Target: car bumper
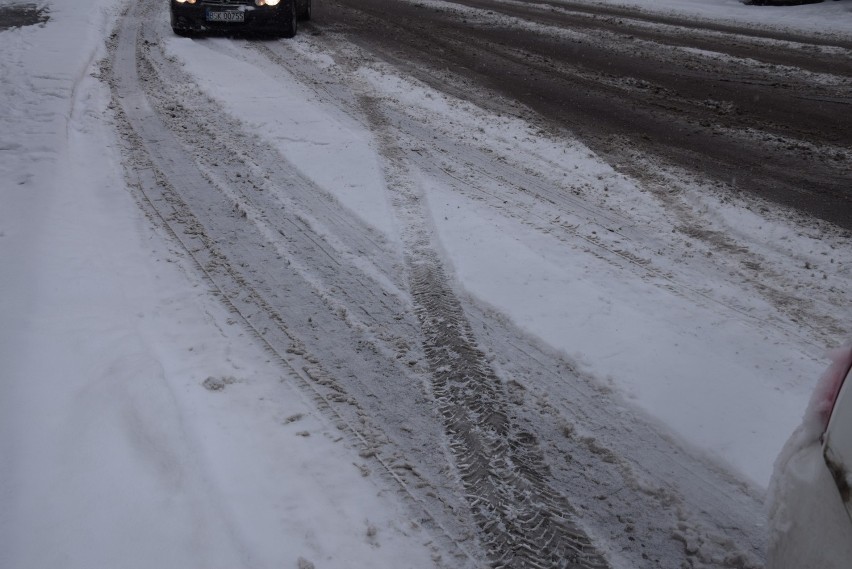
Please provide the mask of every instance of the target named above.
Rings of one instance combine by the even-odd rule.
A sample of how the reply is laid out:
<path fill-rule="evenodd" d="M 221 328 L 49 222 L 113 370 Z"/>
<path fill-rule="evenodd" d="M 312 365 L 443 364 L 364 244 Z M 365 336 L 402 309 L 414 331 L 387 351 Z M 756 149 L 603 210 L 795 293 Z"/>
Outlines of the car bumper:
<path fill-rule="evenodd" d="M 822 455 L 822 448 L 817 440 L 791 456 L 774 478 L 775 491 L 770 516 L 770 528 L 767 569 L 849 569 L 852 558 L 852 523 L 844 507 L 835 483 Z"/>
<path fill-rule="evenodd" d="M 199 1 L 193 4 L 171 1 L 171 19 L 172 27 L 186 31 L 203 32 L 230 32 L 234 33 L 254 31 L 273 31 L 280 30 L 285 24 L 291 13 L 292 0 L 284 0 L 276 6 L 257 6 L 240 5 Z M 242 21 L 213 21 L 211 14 L 219 12 L 242 12 Z"/>

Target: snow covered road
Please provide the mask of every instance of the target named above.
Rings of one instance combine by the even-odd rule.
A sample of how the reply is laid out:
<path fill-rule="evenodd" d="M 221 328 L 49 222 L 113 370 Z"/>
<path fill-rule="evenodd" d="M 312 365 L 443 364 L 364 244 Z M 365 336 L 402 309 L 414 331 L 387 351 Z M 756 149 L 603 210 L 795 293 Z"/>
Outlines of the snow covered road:
<path fill-rule="evenodd" d="M 848 110 L 852 100 L 852 43 L 838 36 L 808 38 L 800 33 L 760 29 L 722 22 L 696 22 L 695 18 L 649 15 L 644 12 L 581 2 L 520 2 L 497 0 L 433 3 L 336 0 L 328 3 L 316 21 L 380 57 L 404 64 L 406 71 L 442 90 L 459 82 L 467 84 L 463 97 L 485 108 L 516 114 L 520 110 L 496 105 L 491 94 L 496 92 L 536 112 L 523 117 L 549 132 L 567 130 L 624 173 L 643 181 L 650 177 L 644 167 L 636 167 L 636 154 L 661 158 L 667 163 L 714 179 L 729 192 L 746 191 L 851 229 L 852 222 L 842 213 L 852 208 L 847 185 L 852 169 L 852 124 Z"/>
<path fill-rule="evenodd" d="M 333 19 L 341 5 L 318 3 L 315 21 L 291 41 L 174 37 L 165 2 L 127 3 L 123 12 L 98 0 L 86 0 L 96 19 L 53 6 L 47 24 L 0 31 L 4 95 L 11 103 L 0 139 L 5 150 L 0 252 L 13 271 L 4 271 L 2 425 L 3 532 L 0 553 L 4 566 L 323 567 L 761 567 L 765 540 L 763 491 L 779 446 L 797 423 L 822 364 L 822 351 L 850 335 L 850 234 L 837 226 L 722 188 L 700 171 L 664 163 L 647 149 L 601 154 L 503 90 L 486 88 L 467 74 L 412 63 L 402 45 L 368 40 Z M 481 30 L 507 25 L 488 5 L 397 2 L 399 11 L 433 9 L 439 18 L 461 14 Z M 825 86 L 848 86 L 848 71 L 819 70 Z M 649 33 L 678 26 L 645 20 Z M 72 36 L 86 38 L 78 51 L 64 49 Z M 817 73 L 805 57 L 797 73 Z"/>

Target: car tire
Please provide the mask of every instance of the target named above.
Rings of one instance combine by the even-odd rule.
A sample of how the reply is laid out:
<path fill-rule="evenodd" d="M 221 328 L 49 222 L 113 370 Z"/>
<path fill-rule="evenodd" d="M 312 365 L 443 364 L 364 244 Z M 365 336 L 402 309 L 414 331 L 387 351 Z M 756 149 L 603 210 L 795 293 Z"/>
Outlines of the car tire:
<path fill-rule="evenodd" d="M 176 27 L 172 27 L 174 33 L 179 36 L 188 38 L 194 36 L 194 32 L 186 28 Z"/>
<path fill-rule="evenodd" d="M 296 35 L 298 26 L 298 15 L 297 0 L 290 0 L 290 9 L 287 20 L 284 25 L 282 36 L 285 38 L 292 38 Z"/>
<path fill-rule="evenodd" d="M 300 14 L 300 18 L 304 21 L 310 21 L 312 16 L 312 4 L 311 0 L 306 0 L 304 8 Z"/>

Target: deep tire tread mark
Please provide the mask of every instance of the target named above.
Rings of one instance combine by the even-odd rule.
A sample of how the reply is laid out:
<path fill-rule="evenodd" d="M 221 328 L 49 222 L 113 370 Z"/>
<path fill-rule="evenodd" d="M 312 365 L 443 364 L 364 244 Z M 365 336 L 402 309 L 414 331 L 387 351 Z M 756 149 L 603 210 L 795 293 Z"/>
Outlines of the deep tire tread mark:
<path fill-rule="evenodd" d="M 486 362 L 485 354 L 476 347 L 473 333 L 436 257 L 419 248 L 416 262 L 410 257 L 412 293 L 426 343 L 425 350 L 433 375 L 433 390 L 442 414 L 459 475 L 493 568 L 564 568 L 605 569 L 608 564 L 582 529 L 572 522 L 568 516 L 576 514 L 565 498 L 547 484 L 550 474 L 535 436 L 518 428 L 507 415 L 508 400 L 502 383 Z"/>

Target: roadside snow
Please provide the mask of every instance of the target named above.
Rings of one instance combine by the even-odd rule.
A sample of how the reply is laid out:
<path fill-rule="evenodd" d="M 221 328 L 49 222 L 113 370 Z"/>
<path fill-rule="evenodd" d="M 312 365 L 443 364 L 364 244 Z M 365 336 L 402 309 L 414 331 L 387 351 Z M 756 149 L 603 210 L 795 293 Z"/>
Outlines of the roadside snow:
<path fill-rule="evenodd" d="M 3 111 L 0 115 L 0 254 L 4 268 L 0 273 L 0 546 L 0 566 L 17 569 L 117 567 L 138 568 L 432 567 L 434 550 L 392 493 L 385 492 L 381 481 L 363 475 L 358 455 L 287 381 L 286 370 L 270 360 L 200 282 L 183 272 L 184 262 L 151 227 L 125 185 L 120 156 L 108 118 L 109 92 L 96 78 L 97 60 L 105 55 L 103 42 L 121 7 L 102 0 L 83 0 L 51 6 L 47 25 L 0 31 L 0 69 Z"/>

